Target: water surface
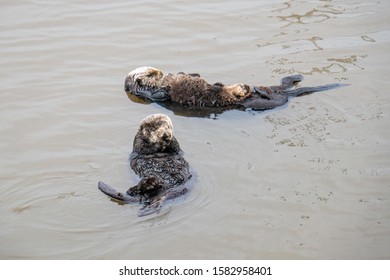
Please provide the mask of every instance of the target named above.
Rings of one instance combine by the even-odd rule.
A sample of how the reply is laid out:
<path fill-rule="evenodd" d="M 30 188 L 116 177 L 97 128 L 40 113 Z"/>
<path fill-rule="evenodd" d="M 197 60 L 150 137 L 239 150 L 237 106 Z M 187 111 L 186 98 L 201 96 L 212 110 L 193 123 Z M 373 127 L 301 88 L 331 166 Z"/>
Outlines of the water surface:
<path fill-rule="evenodd" d="M 2 1 L 0 12 L 0 117 L 0 259 L 383 259 L 390 259 L 390 206 L 389 59 L 390 34 L 388 1 L 216 1 L 94 1 Z M 263 112 L 229 111 L 211 118 L 186 117 L 155 104 L 141 104 L 131 101 L 123 90 L 124 78 L 130 70 L 143 65 L 155 66 L 166 72 L 198 72 L 211 82 L 242 82 L 253 85 L 276 85 L 283 76 L 298 73 L 305 75 L 304 86 L 341 82 L 351 86 L 293 99 L 284 108 Z M 139 206 L 115 204 L 97 190 L 97 181 L 102 180 L 124 191 L 138 180 L 128 167 L 128 157 L 139 122 L 151 113 L 164 113 L 170 116 L 175 126 L 175 132 L 187 159 L 198 175 L 192 192 L 157 216 L 135 217 Z"/>

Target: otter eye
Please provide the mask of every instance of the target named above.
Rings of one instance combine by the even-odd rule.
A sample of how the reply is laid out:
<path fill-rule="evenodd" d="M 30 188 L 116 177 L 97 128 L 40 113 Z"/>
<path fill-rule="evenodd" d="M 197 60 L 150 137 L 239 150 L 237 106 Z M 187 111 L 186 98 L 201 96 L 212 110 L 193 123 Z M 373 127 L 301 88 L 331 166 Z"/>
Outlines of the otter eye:
<path fill-rule="evenodd" d="M 135 82 L 137 84 L 142 86 L 141 80 L 142 79 L 139 78 L 135 79 L 134 83 Z"/>

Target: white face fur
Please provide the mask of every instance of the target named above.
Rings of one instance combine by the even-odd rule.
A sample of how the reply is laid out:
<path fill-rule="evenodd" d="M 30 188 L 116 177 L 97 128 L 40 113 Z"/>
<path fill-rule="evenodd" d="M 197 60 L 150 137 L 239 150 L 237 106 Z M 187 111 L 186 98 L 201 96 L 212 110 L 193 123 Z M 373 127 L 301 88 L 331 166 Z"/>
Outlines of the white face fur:
<path fill-rule="evenodd" d="M 134 82 L 138 80 L 143 81 L 144 86 L 145 84 L 146 86 L 148 82 L 154 82 L 160 80 L 163 76 L 163 72 L 157 68 L 146 66 L 142 67 L 139 67 L 131 71 L 128 75 L 128 77 L 131 77 L 133 81 Z"/>
<path fill-rule="evenodd" d="M 143 136 L 151 143 L 157 143 L 163 141 L 171 140 L 173 136 L 173 126 L 171 121 L 169 117 L 163 114 L 154 114 L 147 117 L 142 121 L 140 126 L 140 130 Z"/>

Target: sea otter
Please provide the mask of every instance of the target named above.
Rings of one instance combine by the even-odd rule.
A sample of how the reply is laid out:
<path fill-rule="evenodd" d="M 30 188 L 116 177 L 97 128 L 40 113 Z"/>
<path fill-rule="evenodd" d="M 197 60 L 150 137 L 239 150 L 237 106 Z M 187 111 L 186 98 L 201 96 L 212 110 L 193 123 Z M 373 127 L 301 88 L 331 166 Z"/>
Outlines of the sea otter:
<path fill-rule="evenodd" d="M 201 108 L 208 107 L 225 108 L 229 109 L 233 108 L 242 109 L 265 110 L 274 108 L 286 104 L 289 97 L 294 97 L 321 91 L 333 89 L 345 85 L 337 83 L 314 87 L 304 87 L 293 89 L 292 88 L 304 79 L 302 75 L 293 75 L 282 78 L 280 86 L 258 86 L 250 87 L 249 85 L 238 83 L 231 85 L 225 85 L 221 83 L 210 84 L 198 74 L 186 74 L 182 72 L 164 75 L 162 71 L 153 67 L 139 67 L 129 73 L 126 77 L 124 87 L 125 91 L 129 92 L 137 96 L 156 102 L 171 102 L 192 108 L 197 107 Z"/>
<path fill-rule="evenodd" d="M 173 126 L 169 117 L 162 114 L 154 114 L 143 119 L 135 136 L 133 144 L 133 150 L 130 156 L 130 166 L 140 178 L 139 183 L 135 186 L 129 188 L 126 193 L 119 192 L 110 186 L 102 182 L 98 182 L 98 187 L 102 192 L 115 199 L 127 203 L 140 203 L 144 205 L 138 212 L 138 216 L 143 216 L 154 213 L 159 211 L 163 202 L 168 199 L 173 199 L 186 193 L 188 189 L 185 183 L 192 177 L 188 162 L 183 158 L 183 153 L 177 140 L 173 135 Z"/>

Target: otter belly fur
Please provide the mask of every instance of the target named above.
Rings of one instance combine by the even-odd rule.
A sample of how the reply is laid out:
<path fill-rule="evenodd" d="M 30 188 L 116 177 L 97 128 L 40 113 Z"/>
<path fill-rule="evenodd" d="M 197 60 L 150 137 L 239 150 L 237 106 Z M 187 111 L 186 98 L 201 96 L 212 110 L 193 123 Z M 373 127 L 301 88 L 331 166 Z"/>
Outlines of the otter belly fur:
<path fill-rule="evenodd" d="M 155 114 L 147 117 L 142 121 L 134 139 L 133 146 L 133 150 L 130 156 L 130 166 L 140 178 L 139 183 L 135 186 L 129 188 L 126 193 L 121 193 L 110 186 L 100 181 L 97 186 L 102 192 L 115 199 L 127 203 L 142 203 L 143 207 L 139 210 L 138 215 L 143 216 L 154 213 L 159 211 L 164 201 L 168 199 L 173 199 L 188 192 L 188 188 L 185 183 L 192 177 L 189 168 L 189 163 L 183 158 L 183 153 L 177 140 L 173 135 L 173 126 L 169 117 L 162 114 Z"/>
<path fill-rule="evenodd" d="M 304 79 L 302 75 L 293 75 L 283 78 L 279 86 L 256 86 L 252 87 L 242 83 L 238 83 L 230 85 L 225 85 L 221 83 L 210 84 L 198 74 L 187 74 L 180 72 L 177 74 L 170 74 L 164 75 L 162 71 L 153 67 L 139 67 L 129 73 L 125 79 L 124 90 L 135 95 L 156 102 L 166 102 L 168 101 L 189 107 L 204 107 L 249 108 L 255 110 L 265 110 L 274 108 L 286 104 L 289 97 L 294 97 L 344 86 L 346 84 L 329 84 L 321 86 L 296 88 L 292 88 Z"/>

